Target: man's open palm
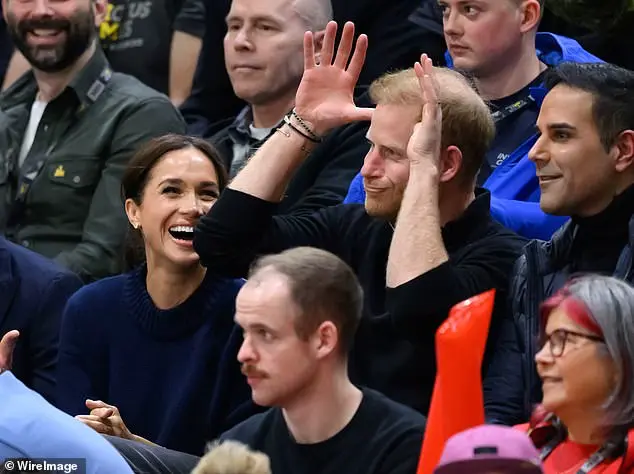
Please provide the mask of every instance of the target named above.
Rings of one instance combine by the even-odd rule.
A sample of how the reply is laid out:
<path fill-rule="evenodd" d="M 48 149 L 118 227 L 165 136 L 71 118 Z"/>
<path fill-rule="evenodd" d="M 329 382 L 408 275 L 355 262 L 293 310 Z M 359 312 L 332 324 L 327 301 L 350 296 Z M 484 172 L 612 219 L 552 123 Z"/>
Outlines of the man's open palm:
<path fill-rule="evenodd" d="M 12 365 L 13 352 L 19 336 L 19 332 L 16 330 L 12 330 L 5 334 L 0 341 L 0 372 L 4 370 L 10 370 Z"/>
<path fill-rule="evenodd" d="M 296 113 L 313 127 L 316 133 L 321 135 L 338 126 L 351 122 L 371 119 L 373 109 L 356 107 L 354 100 L 354 90 L 365 60 L 368 42 L 366 35 L 360 35 L 353 52 L 354 34 L 354 25 L 350 22 L 345 24 L 339 46 L 334 56 L 334 47 L 338 24 L 331 21 L 326 28 L 319 64 L 316 63 L 314 37 L 312 32 L 306 32 L 304 41 L 305 70 L 296 95 Z"/>

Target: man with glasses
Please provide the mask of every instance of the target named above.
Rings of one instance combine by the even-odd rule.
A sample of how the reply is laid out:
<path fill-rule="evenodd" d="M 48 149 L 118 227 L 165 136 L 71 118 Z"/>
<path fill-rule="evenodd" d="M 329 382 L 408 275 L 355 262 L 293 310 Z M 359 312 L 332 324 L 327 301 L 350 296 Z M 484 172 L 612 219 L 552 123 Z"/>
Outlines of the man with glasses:
<path fill-rule="evenodd" d="M 498 353 L 485 381 L 486 412 L 490 422 L 512 424 L 527 421 L 533 405 L 541 400 L 541 388 L 533 359 L 538 349 L 540 327 L 539 304 L 561 288 L 570 275 L 577 273 L 600 273 L 631 281 L 634 277 L 632 258 L 634 232 L 634 73 L 610 64 L 587 64 L 565 63 L 547 74 L 545 81 L 548 92 L 542 105 L 537 124 L 540 136 L 528 155 L 535 164 L 541 190 L 540 207 L 546 213 L 552 215 L 569 215 L 573 218 L 548 242 L 532 241 L 516 264 L 515 277 L 511 289 L 511 308 L 504 323 L 506 327 L 497 348 Z M 555 352 L 563 348 L 565 338 L 554 335 Z"/>

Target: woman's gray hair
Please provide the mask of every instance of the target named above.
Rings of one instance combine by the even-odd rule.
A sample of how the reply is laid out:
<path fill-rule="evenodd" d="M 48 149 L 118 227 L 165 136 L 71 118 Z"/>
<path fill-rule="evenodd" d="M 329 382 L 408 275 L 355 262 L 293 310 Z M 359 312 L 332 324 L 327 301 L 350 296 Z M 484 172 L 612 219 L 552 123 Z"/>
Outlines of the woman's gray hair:
<path fill-rule="evenodd" d="M 606 421 L 609 432 L 613 434 L 623 434 L 634 427 L 634 288 L 626 282 L 612 277 L 596 275 L 588 275 L 576 278 L 569 283 L 567 289 L 572 297 L 585 304 L 591 315 L 601 329 L 605 342 L 605 350 L 614 363 L 617 375 L 617 383 L 614 390 L 606 402 L 604 408 L 607 416 Z"/>

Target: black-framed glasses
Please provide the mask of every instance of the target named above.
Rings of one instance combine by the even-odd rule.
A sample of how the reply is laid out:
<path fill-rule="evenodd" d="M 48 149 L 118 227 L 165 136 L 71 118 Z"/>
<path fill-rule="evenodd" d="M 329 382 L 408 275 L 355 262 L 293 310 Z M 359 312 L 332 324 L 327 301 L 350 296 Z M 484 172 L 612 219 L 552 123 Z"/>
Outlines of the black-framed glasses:
<path fill-rule="evenodd" d="M 571 331 L 564 329 L 557 329 L 549 335 L 544 334 L 541 345 L 542 349 L 548 342 L 552 357 L 557 358 L 562 356 L 565 350 L 566 343 L 570 336 L 577 337 L 597 342 L 604 342 L 603 338 L 599 336 Z"/>

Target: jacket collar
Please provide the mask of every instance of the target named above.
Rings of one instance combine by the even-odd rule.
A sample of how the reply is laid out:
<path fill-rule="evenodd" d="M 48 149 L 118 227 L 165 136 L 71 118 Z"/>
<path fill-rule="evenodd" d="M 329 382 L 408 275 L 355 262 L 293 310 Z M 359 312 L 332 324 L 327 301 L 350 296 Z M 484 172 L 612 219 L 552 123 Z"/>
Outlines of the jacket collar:
<path fill-rule="evenodd" d="M 87 63 L 72 79 L 64 92 L 72 90 L 78 100 L 81 107 L 85 107 L 93 103 L 103 91 L 107 82 L 109 81 L 112 75 L 112 71 L 101 47 L 97 46 L 94 53 Z M 38 88 L 33 72 L 29 71 L 16 81 L 16 82 L 0 95 L 0 107 L 4 109 L 10 108 L 20 104 L 32 102 L 35 98 Z"/>
<path fill-rule="evenodd" d="M 531 256 L 531 271 L 539 275 L 543 276 L 560 270 L 569 263 L 572 249 L 572 245 L 578 230 L 578 226 L 570 219 L 564 226 L 553 235 L 552 239 L 548 242 L 533 240 L 526 247 L 525 252 Z M 629 240 L 628 245 L 621 254 L 615 270 L 615 276 L 622 278 L 627 278 L 632 262 L 632 249 L 634 249 L 634 215 L 629 222 Z"/>
<path fill-rule="evenodd" d="M 14 263 L 13 260 L 8 243 L 5 238 L 0 237 L 0 326 L 4 319 L 8 314 L 9 309 L 15 296 L 19 281 L 19 277 L 15 273 Z"/>

